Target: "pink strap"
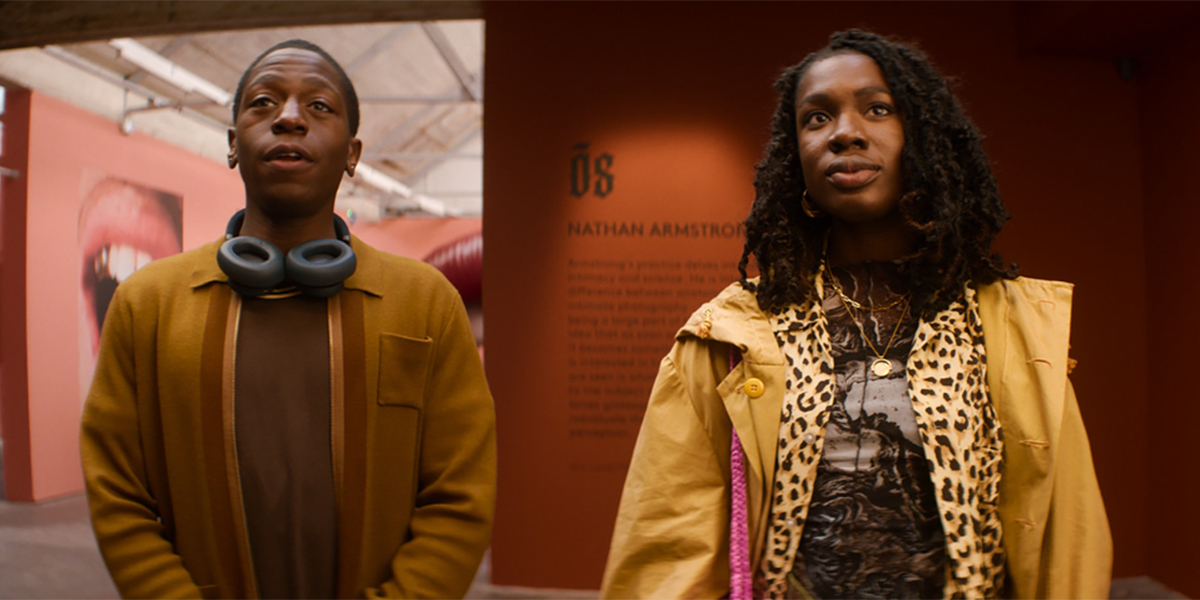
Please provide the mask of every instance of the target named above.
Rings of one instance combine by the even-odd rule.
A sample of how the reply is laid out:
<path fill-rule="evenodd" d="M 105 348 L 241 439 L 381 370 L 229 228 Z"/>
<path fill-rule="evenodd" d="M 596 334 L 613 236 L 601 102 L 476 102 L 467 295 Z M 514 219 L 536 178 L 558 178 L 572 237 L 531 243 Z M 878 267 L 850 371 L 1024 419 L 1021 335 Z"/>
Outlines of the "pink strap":
<path fill-rule="evenodd" d="M 730 600 L 752 600 L 752 586 L 749 562 L 747 520 L 747 507 L 745 483 L 745 472 L 743 452 L 739 437 L 734 429 L 732 436 L 731 474 L 732 484 L 732 500 L 730 534 L 730 559 L 731 585 Z"/>
<path fill-rule="evenodd" d="M 731 428 L 732 435 L 731 450 L 731 479 L 732 485 L 730 527 L 730 600 L 752 600 L 752 580 L 749 561 L 749 543 L 747 527 L 747 510 L 745 469 L 743 449 L 736 429 Z M 731 372 L 741 356 L 736 347 L 731 350 L 730 359 Z"/>

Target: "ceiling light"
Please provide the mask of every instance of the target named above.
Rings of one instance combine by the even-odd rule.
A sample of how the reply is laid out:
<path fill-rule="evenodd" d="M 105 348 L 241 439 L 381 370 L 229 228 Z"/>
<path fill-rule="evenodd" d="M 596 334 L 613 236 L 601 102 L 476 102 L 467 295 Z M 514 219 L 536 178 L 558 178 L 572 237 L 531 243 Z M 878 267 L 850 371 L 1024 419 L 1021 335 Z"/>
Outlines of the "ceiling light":
<path fill-rule="evenodd" d="M 149 48 L 130 38 L 119 38 L 108 41 L 109 45 L 117 49 L 121 58 L 135 65 L 153 75 L 187 92 L 200 95 L 220 105 L 228 105 L 232 100 L 232 94 L 210 82 L 192 73 Z"/>
<path fill-rule="evenodd" d="M 370 186 L 387 193 L 393 194 L 416 202 L 421 210 L 435 216 L 457 216 L 459 211 L 447 206 L 445 203 L 421 194 L 414 193 L 410 187 L 363 163 L 358 163 L 355 173 L 355 178 Z"/>

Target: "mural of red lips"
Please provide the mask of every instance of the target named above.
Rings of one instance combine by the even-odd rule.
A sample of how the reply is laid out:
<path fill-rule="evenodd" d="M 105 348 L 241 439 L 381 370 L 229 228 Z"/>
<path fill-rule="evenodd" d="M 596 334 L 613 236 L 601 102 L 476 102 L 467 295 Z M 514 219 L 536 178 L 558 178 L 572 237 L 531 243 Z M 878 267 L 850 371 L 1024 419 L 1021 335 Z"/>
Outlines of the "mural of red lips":
<path fill-rule="evenodd" d="M 93 185 L 84 188 L 79 220 L 81 312 L 83 316 L 82 342 L 89 345 L 93 360 L 98 348 L 99 336 L 107 306 L 118 284 L 151 261 L 180 252 L 182 248 L 182 200 L 180 196 L 113 177 L 101 177 Z"/>

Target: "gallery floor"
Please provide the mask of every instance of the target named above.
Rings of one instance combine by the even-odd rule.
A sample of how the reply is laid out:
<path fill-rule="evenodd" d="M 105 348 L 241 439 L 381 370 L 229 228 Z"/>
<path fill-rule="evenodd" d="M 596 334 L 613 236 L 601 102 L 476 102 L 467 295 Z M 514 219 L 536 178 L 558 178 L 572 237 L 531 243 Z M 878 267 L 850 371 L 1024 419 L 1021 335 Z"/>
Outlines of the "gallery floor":
<path fill-rule="evenodd" d="M 13 598 L 117 598 L 118 594 L 102 563 L 88 520 L 86 499 L 81 495 L 35 504 L 0 501 L 0 599 Z M 489 585 L 486 561 L 467 597 L 478 599 L 554 598 L 571 599 L 596 598 L 597 592 L 536 589 Z M 1140 577 L 1114 580 L 1111 598 L 1164 599 L 1185 598 L 1150 579 Z M 0 490 L 4 480 L 0 471 Z"/>

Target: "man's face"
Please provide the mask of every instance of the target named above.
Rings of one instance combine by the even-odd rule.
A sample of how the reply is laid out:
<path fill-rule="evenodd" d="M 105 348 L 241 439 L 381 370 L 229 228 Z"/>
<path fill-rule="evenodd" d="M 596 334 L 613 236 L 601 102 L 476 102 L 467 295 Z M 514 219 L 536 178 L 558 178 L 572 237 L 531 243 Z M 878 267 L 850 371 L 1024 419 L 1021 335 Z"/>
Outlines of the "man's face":
<path fill-rule="evenodd" d="M 231 159 L 238 165 L 244 182 L 248 205 L 254 205 L 263 213 L 284 218 L 306 217 L 331 208 L 344 172 L 351 172 L 359 159 L 362 143 L 350 133 L 345 95 L 334 68 L 318 54 L 304 49 L 284 48 L 270 53 L 254 67 L 247 78 L 235 126 L 229 132 Z"/>

